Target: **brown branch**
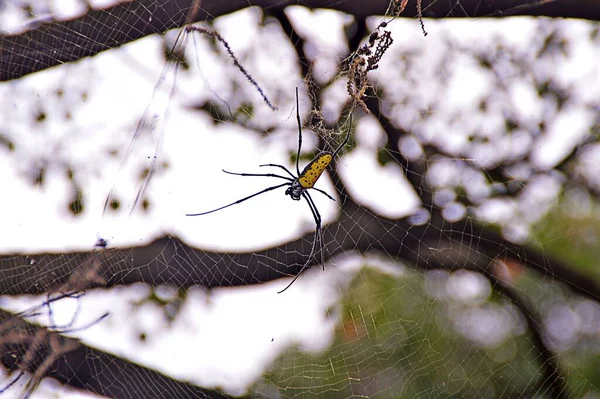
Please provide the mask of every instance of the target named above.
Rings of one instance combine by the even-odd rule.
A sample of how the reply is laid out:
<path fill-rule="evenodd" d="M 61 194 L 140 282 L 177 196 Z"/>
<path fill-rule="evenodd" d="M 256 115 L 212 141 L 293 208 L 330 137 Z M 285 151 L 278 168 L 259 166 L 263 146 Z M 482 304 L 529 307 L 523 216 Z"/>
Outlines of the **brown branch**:
<path fill-rule="evenodd" d="M 200 8 L 194 10 L 195 0 L 139 0 L 124 3 L 101 10 L 91 10 L 84 15 L 71 20 L 44 23 L 23 33 L 0 36 L 0 81 L 15 79 L 40 70 L 70 62 L 114 48 L 149 35 L 184 26 L 188 21 L 189 16 L 193 16 L 194 21 L 209 21 L 219 16 L 243 9 L 251 5 L 266 9 L 281 8 L 298 2 L 290 0 L 254 0 L 250 3 L 246 0 L 203 0 Z M 483 2 L 479 0 L 460 1 L 460 7 L 456 7 L 456 2 L 435 1 L 430 4 L 423 3 L 423 15 L 429 18 L 472 17 L 523 15 L 580 18 L 600 21 L 600 3 L 594 0 L 546 0 L 525 2 L 516 7 L 514 0 L 502 0 Z M 308 0 L 301 4 L 313 8 L 329 8 L 349 14 L 360 20 L 372 15 L 383 15 L 388 8 L 389 0 L 350 0 L 339 2 Z M 416 17 L 417 9 L 409 6 L 400 17 Z"/>
<path fill-rule="evenodd" d="M 5 368 L 17 372 L 16 362 L 19 358 L 19 354 L 30 352 L 31 344 L 37 336 L 39 341 L 35 349 L 35 357 L 28 362 L 26 370 L 39 378 L 43 374 L 73 388 L 112 398 L 145 399 L 182 398 L 225 398 L 229 397 L 217 391 L 204 389 L 185 382 L 175 380 L 154 370 L 136 364 L 121 358 L 87 346 L 77 340 L 63 336 L 26 322 L 5 311 L 0 311 L 0 325 L 10 321 L 12 327 L 11 331 L 18 331 L 30 338 L 8 345 L 4 339 L 6 332 L 0 332 L 0 344 L 2 348 L 0 361 Z"/>
<path fill-rule="evenodd" d="M 411 226 L 406 219 L 388 219 L 375 214 L 351 201 L 346 201 L 339 219 L 323 228 L 323 240 L 327 259 L 341 253 L 356 251 L 362 253 L 374 251 L 386 254 L 392 261 L 402 261 L 418 269 L 427 270 L 438 268 L 449 270 L 465 269 L 485 272 L 480 265 L 489 265 L 495 260 L 503 257 L 517 260 L 528 268 L 566 285 L 576 293 L 600 302 L 600 287 L 598 282 L 575 270 L 569 265 L 551 257 L 539 250 L 510 242 L 488 228 L 475 224 L 469 219 L 459 223 L 448 223 L 441 227 L 430 224 Z M 174 237 L 162 237 L 146 245 L 128 248 L 106 249 L 101 260 L 102 266 L 98 273 L 108 287 L 133 284 L 139 282 L 154 285 L 167 284 L 183 289 L 195 286 L 210 288 L 258 284 L 297 274 L 306 260 L 313 237 L 313 231 L 303 237 L 276 247 L 251 252 L 237 253 L 212 252 L 191 247 Z M 90 254 L 80 252 L 67 254 L 5 255 L 0 257 L 0 295 L 38 294 L 48 292 L 50 285 L 63 283 Z"/>
<path fill-rule="evenodd" d="M 533 344 L 540 355 L 540 364 L 542 371 L 542 377 L 540 381 L 539 386 L 535 391 L 537 393 L 543 392 L 549 394 L 551 398 L 561 399 L 570 397 L 566 382 L 566 378 L 562 373 L 558 362 L 557 355 L 551 351 L 545 343 L 543 338 L 544 334 L 543 319 L 534 308 L 530 302 L 513 287 L 499 279 L 492 272 L 485 275 L 491 280 L 493 288 L 497 291 L 519 309 L 524 317 L 532 336 Z"/>

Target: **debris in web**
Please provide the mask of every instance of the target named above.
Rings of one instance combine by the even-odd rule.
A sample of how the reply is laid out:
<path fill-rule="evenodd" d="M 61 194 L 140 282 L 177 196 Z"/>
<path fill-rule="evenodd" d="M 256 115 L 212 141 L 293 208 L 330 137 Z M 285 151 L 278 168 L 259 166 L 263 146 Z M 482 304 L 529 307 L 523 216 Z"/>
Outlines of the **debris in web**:
<path fill-rule="evenodd" d="M 278 108 L 274 106 L 268 98 L 260 86 L 256 81 L 250 74 L 241 64 L 231 49 L 227 41 L 216 31 L 211 29 L 207 29 L 191 25 L 187 25 L 185 29 L 188 33 L 194 31 L 199 33 L 204 34 L 220 42 L 225 48 L 231 59 L 233 60 L 234 64 L 243 75 L 249 80 L 251 84 L 255 87 L 262 97 L 264 102 L 274 111 Z"/>
<path fill-rule="evenodd" d="M 385 15 L 393 15 L 392 20 L 398 17 L 404 11 L 407 4 L 409 0 L 393 0 L 394 5 L 389 7 Z M 417 17 L 420 23 L 422 31 L 424 36 L 427 36 L 428 34 L 425 29 L 423 20 L 422 19 L 422 0 L 416 0 Z"/>
<path fill-rule="evenodd" d="M 422 2 L 421 0 L 417 0 L 416 7 L 417 5 L 417 17 L 419 20 L 424 37 L 425 36 L 429 35 L 428 34 L 425 29 L 424 24 L 422 17 Z"/>
<path fill-rule="evenodd" d="M 357 50 L 351 57 L 350 65 L 348 71 L 348 77 L 347 90 L 356 105 L 360 105 L 367 114 L 370 112 L 364 101 L 367 91 L 370 87 L 367 76 L 369 72 L 378 69 L 380 60 L 393 42 L 390 31 L 386 29 L 389 23 L 398 17 L 406 8 L 408 0 L 393 0 L 385 14 L 393 16 L 390 20 L 381 22 L 371 34 L 367 43 Z M 419 20 L 423 34 L 427 36 L 422 17 L 422 0 L 416 0 L 417 16 Z"/>
<path fill-rule="evenodd" d="M 349 94 L 356 103 L 362 107 L 365 113 L 370 113 L 363 99 L 366 95 L 366 92 L 370 86 L 368 80 L 368 73 L 378 68 L 381 59 L 393 42 L 390 31 L 385 29 L 379 30 L 387 27 L 387 22 L 382 22 L 369 37 L 368 43 L 365 44 L 355 52 L 352 58 L 348 72 L 348 77 L 347 90 Z"/>
<path fill-rule="evenodd" d="M 46 300 L 23 311 L 7 317 L 0 323 L 0 344 L 3 348 L 12 347 L 20 348 L 14 352 L 11 367 L 16 374 L 8 383 L 0 388 L 0 395 L 6 392 L 20 380 L 27 373 L 31 374 L 25 384 L 20 397 L 29 398 L 37 388 L 41 382 L 58 360 L 66 354 L 79 348 L 79 341 L 62 335 L 86 330 L 102 321 L 109 316 L 109 312 L 105 312 L 94 320 L 79 326 L 74 326 L 82 308 L 79 299 L 84 296 L 87 289 L 98 286 L 100 282 L 105 283 L 98 273 L 102 263 L 98 260 L 96 254 L 92 253 L 91 257 L 74 269 L 66 282 L 53 288 L 46 296 Z M 70 320 L 65 324 L 57 324 L 54 315 L 53 304 L 65 299 L 73 299 L 77 301 L 77 306 Z M 37 319 L 47 317 L 48 325 L 37 325 Z"/>

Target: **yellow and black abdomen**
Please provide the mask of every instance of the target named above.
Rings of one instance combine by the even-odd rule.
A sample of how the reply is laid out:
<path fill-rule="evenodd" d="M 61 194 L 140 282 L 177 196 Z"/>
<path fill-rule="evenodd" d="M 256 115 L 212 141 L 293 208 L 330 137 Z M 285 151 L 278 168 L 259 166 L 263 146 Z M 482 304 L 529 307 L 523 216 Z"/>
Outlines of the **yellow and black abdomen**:
<path fill-rule="evenodd" d="M 332 161 L 333 157 L 332 153 L 328 152 L 321 152 L 307 165 L 299 176 L 298 181 L 303 188 L 306 189 L 312 188 L 320 177 L 326 168 Z"/>

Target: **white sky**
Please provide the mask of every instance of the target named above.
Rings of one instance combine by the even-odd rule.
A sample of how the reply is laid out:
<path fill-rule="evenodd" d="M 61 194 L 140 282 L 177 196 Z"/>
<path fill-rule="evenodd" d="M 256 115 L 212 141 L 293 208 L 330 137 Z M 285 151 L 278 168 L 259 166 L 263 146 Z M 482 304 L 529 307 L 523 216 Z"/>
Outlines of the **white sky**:
<path fill-rule="evenodd" d="M 0 117 L 17 144 L 16 153 L 0 156 L 0 185 L 7 194 L 0 209 L 0 252 L 91 249 L 99 235 L 115 246 L 147 242 L 168 232 L 199 248 L 236 251 L 262 248 L 291 240 L 315 228 L 312 216 L 305 202 L 291 202 L 280 189 L 218 213 L 200 217 L 185 217 L 185 213 L 205 211 L 233 201 L 275 183 L 268 179 L 224 175 L 220 169 L 241 172 L 262 172 L 257 165 L 268 162 L 287 164 L 287 155 L 297 142 L 292 92 L 301 82 L 294 78 L 265 82 L 266 93 L 282 81 L 290 96 L 277 104 L 280 110 L 274 114 L 265 106 L 255 112 L 268 114 L 288 128 L 262 139 L 230 124 L 214 126 L 207 116 L 186 110 L 186 99 L 210 89 L 226 96 L 228 86 L 218 78 L 220 69 L 204 56 L 196 73 L 177 77 L 179 99 L 167 104 L 164 96 L 151 94 L 163 67 L 158 39 L 150 37 L 69 66 L 51 69 L 0 86 L 0 95 L 13 99 L 11 112 Z M 194 290 L 173 324 L 167 325 L 158 310 L 149 304 L 133 306 L 148 293 L 142 285 L 111 290 L 109 302 L 106 293 L 92 291 L 84 298 L 79 323 L 84 324 L 108 310 L 109 318 L 79 334 L 88 344 L 169 373 L 176 378 L 190 380 L 207 387 L 222 386 L 231 394 L 240 394 L 267 369 L 273 360 L 292 344 L 311 351 L 325 350 L 332 339 L 337 315 L 325 317 L 325 310 L 334 306 L 343 287 L 361 263 L 355 256 L 353 261 L 335 258 L 336 266 L 303 274 L 285 294 L 276 295 L 290 280 L 280 280 L 254 287 L 212 290 L 209 298 L 203 290 Z M 370 118 L 360 119 L 355 135 L 358 148 L 338 161 L 339 172 L 356 200 L 390 218 L 408 214 L 417 206 L 416 197 L 396 166 L 380 167 L 375 157 L 384 135 Z M 168 109 L 162 156 L 171 166 L 152 180 L 148 193 L 153 205 L 148 216 L 137 211 L 128 217 L 127 199 L 130 205 L 138 187 L 130 183 L 127 170 L 119 170 L 118 162 L 106 163 L 106 158 L 96 150 L 112 139 L 123 154 L 138 119 L 150 102 L 152 110 L 161 116 Z M 423 38 L 416 20 L 394 21 L 397 43 L 410 42 L 418 46 L 443 46 L 442 37 L 450 32 L 466 41 L 500 30 L 514 41 L 535 33 L 527 18 L 473 23 L 469 21 L 425 21 L 430 36 Z M 50 169 L 44 188 L 35 188 L 22 176 L 28 173 L 25 159 L 52 158 L 55 153 L 69 158 L 82 174 L 86 210 L 82 216 L 73 217 L 64 209 L 71 191 L 59 168 Z M 253 11 L 227 17 L 216 25 L 238 56 L 256 33 Z M 52 90 L 66 83 L 75 93 L 87 86 L 89 99 L 76 105 L 71 123 L 65 124 Z M 456 108 L 485 88 L 485 78 L 465 72 L 454 77 Z M 568 141 L 558 125 L 534 155 L 541 165 L 549 165 Z M 325 37 L 338 37 L 340 28 L 333 13 L 312 18 L 301 10 L 294 16 Z M 285 58 L 268 54 L 254 56 L 245 67 L 286 75 L 297 68 L 284 62 Z M 577 141 L 584 132 L 589 114 L 575 109 L 560 122 L 578 131 L 567 137 Z M 101 215 L 106 195 L 114 184 L 126 208 L 116 214 Z M 334 219 L 337 205 L 321 195 L 312 196 L 326 223 Z M 32 109 L 41 104 L 46 107 L 48 123 L 28 126 Z M 55 313 L 68 319 L 73 305 L 66 301 L 57 305 Z M 147 147 L 135 156 L 153 155 L 153 140 L 138 145 Z M 54 397 L 49 383 L 32 397 Z M 136 345 L 138 332 L 147 330 L 150 339 L 143 345 Z M 330 193 L 335 192 L 326 176 L 317 185 Z M 305 150 L 317 142 L 307 134 Z M 320 71 L 325 75 L 332 73 L 324 63 Z M 61 397 L 82 397 L 78 394 L 66 395 L 60 388 Z M 581 47 L 581 56 L 595 50 Z M 301 99 L 301 109 L 306 110 L 307 100 Z M 525 96 L 516 89 L 516 101 Z M 573 24 L 575 37 L 579 25 Z"/>

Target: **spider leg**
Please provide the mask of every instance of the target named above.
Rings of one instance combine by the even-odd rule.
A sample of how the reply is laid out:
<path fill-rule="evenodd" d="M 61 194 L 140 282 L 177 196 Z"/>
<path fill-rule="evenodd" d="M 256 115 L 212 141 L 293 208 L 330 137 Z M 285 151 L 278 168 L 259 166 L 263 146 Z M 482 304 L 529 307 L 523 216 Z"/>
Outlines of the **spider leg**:
<path fill-rule="evenodd" d="M 350 113 L 350 120 L 348 129 L 347 134 L 344 140 L 334 152 L 332 157 L 334 160 L 336 156 L 343 147 L 348 143 L 350 136 L 352 124 L 352 113 Z"/>
<path fill-rule="evenodd" d="M 321 218 L 320 214 L 309 192 L 305 191 L 303 195 L 310 207 L 316 224 L 315 237 L 319 239 L 320 247 L 319 249 L 321 254 L 321 263 L 324 271 L 324 257 L 322 237 Z"/>
<path fill-rule="evenodd" d="M 313 187 L 311 188 L 323 194 L 329 198 L 330 199 L 334 201 L 336 200 L 326 192 L 323 190 L 319 189 L 315 187 Z"/>
<path fill-rule="evenodd" d="M 286 287 L 282 290 L 278 292 L 278 294 L 282 293 L 288 289 L 298 278 L 303 272 L 306 268 L 315 254 L 317 240 L 320 244 L 321 259 L 321 263 L 324 270 L 323 247 L 322 237 L 321 222 L 321 217 L 313 201 L 308 192 L 303 192 L 302 195 L 306 200 L 313 215 L 316 224 L 316 228 L 310 254 L 307 260 L 298 273 Z"/>
<path fill-rule="evenodd" d="M 294 179 L 296 179 L 296 175 L 295 177 L 285 166 L 277 164 L 263 164 L 258 166 L 263 167 L 278 167 L 284 170 Z"/>
<path fill-rule="evenodd" d="M 242 173 L 230 172 L 223 169 L 222 171 L 228 174 L 242 176 L 248 176 L 267 177 L 274 177 L 284 179 L 290 181 L 290 182 L 295 180 L 284 176 L 273 174 L 256 174 Z"/>
<path fill-rule="evenodd" d="M 297 152 L 296 163 L 297 175 L 300 176 L 299 163 L 301 149 L 302 143 L 302 128 L 299 110 L 298 88 L 297 86 L 296 89 L 296 99 L 297 119 L 299 136 L 298 143 L 298 148 Z"/>
<path fill-rule="evenodd" d="M 291 183 L 287 183 L 287 182 L 282 184 L 266 188 L 254 194 L 248 196 L 229 204 L 209 211 L 200 213 L 190 214 L 186 214 L 186 216 L 196 216 L 203 215 L 215 212 L 223 209 L 243 202 L 254 197 L 266 192 L 268 192 L 287 185 L 291 185 Z"/>

